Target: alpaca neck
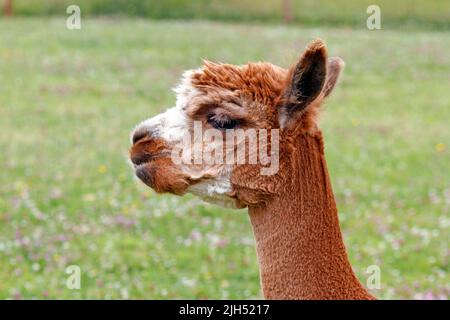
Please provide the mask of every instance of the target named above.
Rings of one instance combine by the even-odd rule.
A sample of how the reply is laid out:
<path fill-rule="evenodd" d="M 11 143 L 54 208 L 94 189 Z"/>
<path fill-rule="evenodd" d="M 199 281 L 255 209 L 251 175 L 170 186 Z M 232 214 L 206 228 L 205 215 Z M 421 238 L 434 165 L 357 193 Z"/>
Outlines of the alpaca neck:
<path fill-rule="evenodd" d="M 282 192 L 269 202 L 261 206 L 249 207 L 249 213 L 255 236 L 264 296 L 268 299 L 368 299 L 372 298 L 360 283 L 354 274 L 350 265 L 340 231 L 336 206 L 325 161 L 321 136 L 314 137 L 306 135 L 297 138 L 292 156 L 288 182 L 285 185 Z"/>

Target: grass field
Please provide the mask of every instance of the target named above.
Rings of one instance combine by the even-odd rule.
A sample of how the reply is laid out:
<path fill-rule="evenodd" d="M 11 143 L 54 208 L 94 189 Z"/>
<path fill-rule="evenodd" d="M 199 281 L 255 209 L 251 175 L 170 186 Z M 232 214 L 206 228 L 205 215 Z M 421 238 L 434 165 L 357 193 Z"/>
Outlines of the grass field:
<path fill-rule="evenodd" d="M 254 21 L 276 23 L 283 21 L 283 0 L 221 0 L 197 0 L 193 1 L 181 0 L 166 0 L 162 1 L 146 0 L 43 0 L 39 1 L 31 0 L 14 0 L 15 13 L 19 15 L 61 15 L 65 13 L 68 6 L 74 4 L 78 4 L 83 15 L 91 16 L 106 15 L 124 15 L 145 17 L 155 19 L 206 19 L 228 21 Z M 312 26 L 335 25 L 358 27 L 365 24 L 368 6 L 375 4 L 380 7 L 383 27 L 405 29 L 414 28 L 425 28 L 450 30 L 450 2 L 446 0 L 379 0 L 375 1 L 371 0 L 291 0 L 292 6 L 290 11 L 292 16 L 293 23 Z"/>
<path fill-rule="evenodd" d="M 287 67 L 311 38 L 322 37 L 328 42 L 330 53 L 343 57 L 347 64 L 342 83 L 328 104 L 321 122 L 325 137 L 327 158 L 340 212 L 340 218 L 351 261 L 359 278 L 365 283 L 367 266 L 375 264 L 381 268 L 382 288 L 373 292 L 380 298 L 448 298 L 450 294 L 449 256 L 450 196 L 450 32 L 333 29 L 227 24 L 203 22 L 158 22 L 122 19 L 84 19 L 81 31 L 72 31 L 65 29 L 65 19 L 50 19 L 13 19 L 0 22 L 0 298 L 260 298 L 258 268 L 250 223 L 245 211 L 231 211 L 204 204 L 192 197 L 158 196 L 135 179 L 126 161 L 130 130 L 136 123 L 174 104 L 173 88 L 183 70 L 199 66 L 202 58 L 239 64 L 257 60 L 266 60 Z M 81 290 L 67 290 L 65 268 L 69 265 L 80 265 L 82 275 Z"/>

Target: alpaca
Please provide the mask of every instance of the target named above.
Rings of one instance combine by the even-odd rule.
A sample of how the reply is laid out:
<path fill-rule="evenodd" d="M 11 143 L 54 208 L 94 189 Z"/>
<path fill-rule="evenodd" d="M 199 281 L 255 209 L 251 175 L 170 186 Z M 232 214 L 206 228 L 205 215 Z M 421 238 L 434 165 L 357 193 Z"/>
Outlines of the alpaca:
<path fill-rule="evenodd" d="M 338 57 L 328 59 L 326 46 L 322 40 L 318 39 L 310 43 L 298 61 L 287 70 L 269 63 L 259 62 L 238 66 L 205 61 L 202 68 L 185 72 L 180 84 L 175 90 L 177 97 L 176 106 L 157 116 L 142 122 L 133 130 L 130 157 L 138 178 L 159 193 L 167 192 L 177 195 L 192 193 L 207 201 L 221 205 L 236 208 L 247 208 L 254 233 L 263 295 L 267 299 L 375 299 L 360 283 L 351 268 L 341 234 L 336 206 L 325 160 L 322 134 L 317 124 L 317 115 L 324 101 L 334 89 L 344 64 Z M 269 147 L 278 151 L 278 170 L 271 174 L 261 174 L 262 163 L 211 163 L 197 162 L 175 163 L 172 156 L 174 148 L 181 142 L 186 134 L 194 131 L 195 122 L 220 133 L 218 139 L 188 146 L 190 158 L 195 148 L 209 147 L 222 141 L 229 131 L 240 129 L 278 130 L 278 145 Z M 250 143 L 244 139 L 235 144 L 250 147 Z M 267 134 L 266 147 L 275 139 Z M 260 142 L 259 149 L 265 144 Z"/>

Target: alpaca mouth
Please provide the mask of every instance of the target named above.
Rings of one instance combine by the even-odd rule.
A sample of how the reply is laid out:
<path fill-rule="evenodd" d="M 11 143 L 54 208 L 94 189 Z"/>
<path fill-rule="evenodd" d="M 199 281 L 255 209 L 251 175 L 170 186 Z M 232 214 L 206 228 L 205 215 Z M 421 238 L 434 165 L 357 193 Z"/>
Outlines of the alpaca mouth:
<path fill-rule="evenodd" d="M 143 164 L 135 165 L 135 175 L 144 183 L 148 186 L 151 187 L 153 186 L 153 180 L 148 172 L 147 163 L 141 163 Z"/>
<path fill-rule="evenodd" d="M 133 155 L 130 157 L 131 161 L 136 169 L 140 166 L 150 161 L 155 158 L 155 156 L 151 154 L 145 153 L 141 153 L 143 154 L 137 154 Z"/>
<path fill-rule="evenodd" d="M 163 153 L 160 153 L 149 156 L 147 155 L 139 157 L 135 156 L 131 157 L 134 167 L 136 177 L 149 187 L 158 193 L 171 193 L 177 195 L 183 195 L 192 181 L 176 167 L 171 164 L 170 157 L 167 157 L 167 153 Z"/>
<path fill-rule="evenodd" d="M 154 165 L 154 161 L 153 160 L 157 158 L 155 157 L 149 157 L 144 160 L 146 161 L 142 160 L 135 162 L 133 162 L 136 177 L 141 180 L 144 184 L 151 188 L 155 188 L 155 180 L 156 170 L 158 170 L 158 167 Z"/>
<path fill-rule="evenodd" d="M 154 188 L 155 184 L 155 175 L 156 171 L 159 167 L 154 165 L 156 160 L 160 159 L 165 158 L 170 154 L 166 152 L 154 153 L 149 153 L 143 152 L 141 153 L 137 153 L 130 156 L 131 161 L 135 170 L 135 175 L 145 184 L 151 188 Z"/>
<path fill-rule="evenodd" d="M 165 152 L 160 153 L 156 154 L 146 153 L 134 154 L 130 156 L 131 161 L 136 169 L 141 166 L 146 164 L 154 160 L 168 156 L 169 154 Z"/>

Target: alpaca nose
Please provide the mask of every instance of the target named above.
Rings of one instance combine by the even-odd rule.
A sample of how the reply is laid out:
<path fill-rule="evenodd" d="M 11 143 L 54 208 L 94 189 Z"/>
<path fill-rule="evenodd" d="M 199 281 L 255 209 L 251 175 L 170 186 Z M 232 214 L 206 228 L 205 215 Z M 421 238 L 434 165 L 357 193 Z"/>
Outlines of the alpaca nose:
<path fill-rule="evenodd" d="M 133 132 L 132 137 L 132 143 L 133 145 L 137 143 L 139 141 L 143 139 L 148 136 L 149 136 L 149 132 L 148 128 L 141 126 L 142 127 L 139 127 Z"/>

